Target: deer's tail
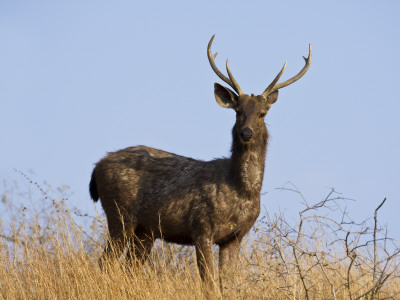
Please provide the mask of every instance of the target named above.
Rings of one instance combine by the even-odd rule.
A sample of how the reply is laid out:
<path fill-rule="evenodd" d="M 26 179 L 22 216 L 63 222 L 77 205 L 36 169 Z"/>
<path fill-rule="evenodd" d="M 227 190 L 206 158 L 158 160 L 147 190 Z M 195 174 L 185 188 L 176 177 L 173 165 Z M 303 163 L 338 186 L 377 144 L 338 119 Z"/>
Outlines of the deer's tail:
<path fill-rule="evenodd" d="M 90 195 L 94 202 L 97 202 L 99 198 L 97 187 L 97 185 L 95 175 L 95 168 L 92 173 L 91 178 L 89 185 L 89 189 Z"/>

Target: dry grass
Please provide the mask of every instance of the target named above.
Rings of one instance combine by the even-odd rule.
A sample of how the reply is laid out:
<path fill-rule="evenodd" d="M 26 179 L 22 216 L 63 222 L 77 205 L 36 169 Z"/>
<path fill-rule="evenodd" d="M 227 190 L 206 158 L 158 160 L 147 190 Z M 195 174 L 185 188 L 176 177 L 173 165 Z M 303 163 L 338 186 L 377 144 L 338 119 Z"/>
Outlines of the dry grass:
<path fill-rule="evenodd" d="M 343 213 L 329 218 L 323 209 L 338 212 L 334 208 L 341 199 L 332 191 L 325 200 L 313 205 L 305 205 L 306 209 L 300 213 L 297 222 L 289 223 L 283 215 L 271 216 L 265 215 L 254 227 L 252 232 L 244 243 L 240 258 L 240 267 L 233 278 L 223 284 L 221 293 L 219 289 L 211 291 L 204 287 L 198 275 L 192 248 L 158 242 L 147 263 L 141 267 L 133 267 L 125 263 L 123 259 L 109 262 L 105 270 L 101 271 L 96 264 L 104 243 L 104 227 L 100 217 L 94 217 L 85 231 L 76 223 L 82 219 L 88 220 L 89 216 L 78 216 L 65 207 L 64 201 L 51 199 L 42 188 L 43 200 L 49 204 L 38 214 L 29 215 L 23 207 L 15 210 L 7 225 L 12 225 L 11 230 L 2 225 L 0 229 L 0 299 L 216 299 L 220 298 L 229 299 L 400 299 L 400 281 L 398 267 L 397 247 L 389 245 L 390 240 L 374 220 L 357 223 L 348 220 Z M 11 200 L 3 198 L 3 203 L 8 206 Z M 293 191 L 301 196 L 298 190 Z"/>

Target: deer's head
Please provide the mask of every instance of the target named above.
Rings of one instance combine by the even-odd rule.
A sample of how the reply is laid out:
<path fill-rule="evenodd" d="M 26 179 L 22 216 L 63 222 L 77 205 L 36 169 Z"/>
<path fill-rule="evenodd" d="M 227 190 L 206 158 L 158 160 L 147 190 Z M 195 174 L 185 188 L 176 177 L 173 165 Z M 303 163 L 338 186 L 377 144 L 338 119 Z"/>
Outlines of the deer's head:
<path fill-rule="evenodd" d="M 217 83 L 214 84 L 214 92 L 217 103 L 224 108 L 231 108 L 235 110 L 236 114 L 236 122 L 233 130 L 235 135 L 239 138 L 242 144 L 251 144 L 258 140 L 257 138 L 266 135 L 266 128 L 264 119 L 272 105 L 277 101 L 278 95 L 278 90 L 293 83 L 302 77 L 307 71 L 311 62 L 312 52 L 311 45 L 309 45 L 309 54 L 308 58 L 303 57 L 305 61 L 305 65 L 301 71 L 295 76 L 281 83 L 277 83 L 286 68 L 286 62 L 279 73 L 261 95 L 248 95 L 243 93 L 240 87 L 234 78 L 229 68 L 228 59 L 226 62 L 226 69 L 229 77 L 227 77 L 218 70 L 214 60 L 218 53 L 213 55 L 211 51 L 211 46 L 215 35 L 213 35 L 208 45 L 207 52 L 209 61 L 212 68 L 217 75 L 231 87 L 234 91 Z"/>

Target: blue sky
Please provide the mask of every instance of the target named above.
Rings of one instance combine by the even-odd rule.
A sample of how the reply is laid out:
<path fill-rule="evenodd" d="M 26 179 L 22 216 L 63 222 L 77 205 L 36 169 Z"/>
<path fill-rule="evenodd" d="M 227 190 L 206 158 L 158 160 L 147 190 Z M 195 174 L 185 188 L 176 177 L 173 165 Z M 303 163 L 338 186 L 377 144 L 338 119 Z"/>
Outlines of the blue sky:
<path fill-rule="evenodd" d="M 350 214 L 359 219 L 374 215 L 373 211 L 385 196 L 389 199 L 381 211 L 381 222 L 388 225 L 394 238 L 400 239 L 400 222 L 398 216 L 400 209 L 400 102 L 398 88 L 400 61 L 400 1 L 250 1 L 245 4 L 241 1 L 97 1 L 1 1 L 0 6 L 0 142 L 0 179 L 24 180 L 13 168 L 26 172 L 33 169 L 35 179 L 48 182 L 54 186 L 69 185 L 71 190 L 70 203 L 92 214 L 93 209 L 87 188 L 93 164 L 108 152 L 129 146 L 143 144 L 203 160 L 229 155 L 232 127 L 235 119 L 233 111 L 220 108 L 214 100 L 213 82 L 221 82 L 210 68 L 206 54 L 206 46 L 212 35 L 216 34 L 212 50 L 220 52 L 215 62 L 223 70 L 225 59 L 229 57 L 231 70 L 245 93 L 261 93 L 280 70 L 284 62 L 289 62 L 281 80 L 289 79 L 301 69 L 310 43 L 313 48 L 313 60 L 308 73 L 298 82 L 281 90 L 279 98 L 265 119 L 271 135 L 267 158 L 262 203 L 271 213 L 283 210 L 294 217 L 301 206 L 296 196 L 276 189 L 289 181 L 295 183 L 310 202 L 320 201 L 334 187 L 346 197 L 357 200 L 348 204 Z"/>

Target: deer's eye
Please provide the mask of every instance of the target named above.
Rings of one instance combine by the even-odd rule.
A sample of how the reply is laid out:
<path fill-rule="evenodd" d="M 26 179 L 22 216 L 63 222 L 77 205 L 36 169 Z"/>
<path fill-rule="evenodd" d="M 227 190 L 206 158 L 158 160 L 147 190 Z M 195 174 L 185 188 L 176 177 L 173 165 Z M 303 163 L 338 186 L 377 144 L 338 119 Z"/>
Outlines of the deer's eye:
<path fill-rule="evenodd" d="M 263 118 L 267 115 L 266 114 L 265 112 L 261 112 L 259 115 L 259 118 Z"/>

